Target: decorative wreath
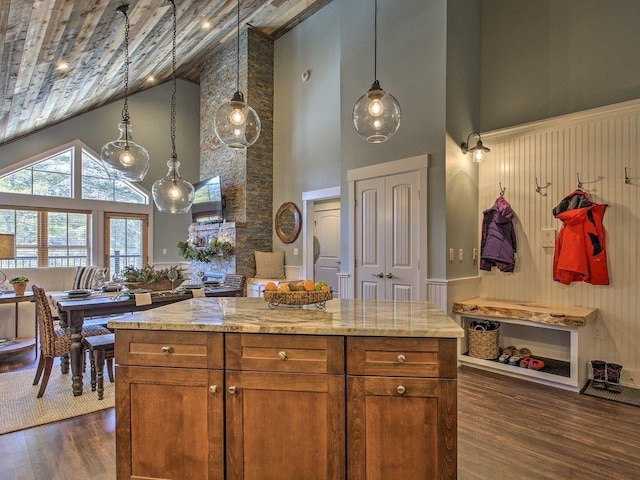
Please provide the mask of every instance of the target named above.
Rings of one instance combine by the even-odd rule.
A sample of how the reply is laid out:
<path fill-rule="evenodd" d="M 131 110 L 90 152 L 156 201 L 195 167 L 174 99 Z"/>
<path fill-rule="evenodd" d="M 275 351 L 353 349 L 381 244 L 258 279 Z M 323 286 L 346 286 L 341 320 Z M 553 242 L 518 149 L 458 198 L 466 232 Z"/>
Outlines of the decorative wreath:
<path fill-rule="evenodd" d="M 230 242 L 220 240 L 214 236 L 205 246 L 199 246 L 186 242 L 180 241 L 177 246 L 182 257 L 188 260 L 191 260 L 203 262 L 209 262 L 213 259 L 220 256 L 233 254 L 234 248 Z"/>

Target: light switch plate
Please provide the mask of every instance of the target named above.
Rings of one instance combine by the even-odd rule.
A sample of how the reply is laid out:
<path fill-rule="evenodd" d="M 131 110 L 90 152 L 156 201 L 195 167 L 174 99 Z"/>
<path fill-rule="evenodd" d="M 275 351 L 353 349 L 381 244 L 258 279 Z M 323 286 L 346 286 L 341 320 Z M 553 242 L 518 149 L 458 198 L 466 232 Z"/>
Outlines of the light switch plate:
<path fill-rule="evenodd" d="M 543 229 L 542 232 L 542 247 L 547 248 L 551 248 L 555 247 L 556 237 L 556 230 L 554 229 Z"/>

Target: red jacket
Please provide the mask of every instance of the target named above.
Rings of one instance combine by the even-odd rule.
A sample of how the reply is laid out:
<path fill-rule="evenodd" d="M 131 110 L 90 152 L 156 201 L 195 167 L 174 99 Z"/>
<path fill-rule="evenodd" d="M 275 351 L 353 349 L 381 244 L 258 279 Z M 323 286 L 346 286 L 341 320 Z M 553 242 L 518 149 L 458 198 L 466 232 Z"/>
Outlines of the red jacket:
<path fill-rule="evenodd" d="M 582 281 L 596 285 L 608 285 L 609 281 L 605 243 L 605 233 L 603 225 L 603 219 L 607 205 L 592 202 L 587 192 L 579 189 L 566 196 L 553 211 L 554 216 L 563 222 L 556 243 L 553 272 L 554 280 L 568 285 L 573 281 Z"/>

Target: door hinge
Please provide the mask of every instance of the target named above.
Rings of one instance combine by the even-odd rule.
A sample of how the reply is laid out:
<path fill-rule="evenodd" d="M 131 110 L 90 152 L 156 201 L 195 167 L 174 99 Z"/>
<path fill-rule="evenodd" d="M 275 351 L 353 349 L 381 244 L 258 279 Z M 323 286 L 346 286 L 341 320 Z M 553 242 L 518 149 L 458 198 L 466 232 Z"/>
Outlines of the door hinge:
<path fill-rule="evenodd" d="M 418 198 L 420 201 L 421 197 L 421 192 L 419 189 L 417 193 L 418 193 Z"/>

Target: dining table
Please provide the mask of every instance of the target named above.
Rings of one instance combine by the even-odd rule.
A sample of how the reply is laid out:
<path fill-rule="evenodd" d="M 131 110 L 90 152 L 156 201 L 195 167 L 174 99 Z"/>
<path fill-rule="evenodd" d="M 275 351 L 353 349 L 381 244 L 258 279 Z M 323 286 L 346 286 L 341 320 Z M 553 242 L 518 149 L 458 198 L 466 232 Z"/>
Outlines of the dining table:
<path fill-rule="evenodd" d="M 72 376 L 72 388 L 74 397 L 82 395 L 83 389 L 83 359 L 82 328 L 87 317 L 101 317 L 129 313 L 151 309 L 192 298 L 198 294 L 190 289 L 184 290 L 157 292 L 150 292 L 149 296 L 144 297 L 145 301 L 141 302 L 135 293 L 114 293 L 96 292 L 83 298 L 74 298 L 62 292 L 49 295 L 59 314 L 61 326 L 67 326 L 70 331 L 70 361 Z M 234 297 L 243 295 L 243 289 L 222 286 L 213 288 L 204 288 L 204 296 L 211 297 Z"/>

